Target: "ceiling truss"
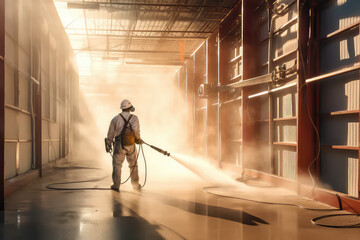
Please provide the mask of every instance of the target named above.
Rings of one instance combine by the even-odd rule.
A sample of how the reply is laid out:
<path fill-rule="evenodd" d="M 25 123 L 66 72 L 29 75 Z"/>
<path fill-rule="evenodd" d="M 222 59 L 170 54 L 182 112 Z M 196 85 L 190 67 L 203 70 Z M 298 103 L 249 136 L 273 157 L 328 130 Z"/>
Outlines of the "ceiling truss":
<path fill-rule="evenodd" d="M 145 1 L 125 0 L 54 0 L 61 16 L 61 12 L 71 11 L 78 14 L 78 18 L 70 20 L 62 19 L 67 33 L 75 51 L 89 54 L 93 60 L 100 59 L 104 61 L 120 61 L 126 64 L 148 64 L 177 65 L 190 56 L 217 27 L 220 21 L 238 1 L 232 0 L 213 1 L 209 0 L 149 0 Z M 156 61 L 148 60 L 151 55 L 157 59 Z"/>

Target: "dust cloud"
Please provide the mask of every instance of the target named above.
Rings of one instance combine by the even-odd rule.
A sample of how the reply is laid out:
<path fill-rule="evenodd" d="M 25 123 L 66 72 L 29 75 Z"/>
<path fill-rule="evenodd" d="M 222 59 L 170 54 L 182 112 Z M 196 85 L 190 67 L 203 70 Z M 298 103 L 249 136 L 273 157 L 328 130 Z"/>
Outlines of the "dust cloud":
<path fill-rule="evenodd" d="M 120 104 L 123 99 L 129 99 L 135 108 L 134 114 L 138 116 L 140 123 L 141 137 L 144 141 L 167 151 L 171 153 L 171 157 L 164 156 L 143 144 L 144 155 L 146 159 L 148 176 L 148 185 L 172 181 L 170 185 L 179 187 L 183 181 L 203 182 L 204 179 L 207 183 L 222 185 L 241 185 L 233 179 L 235 173 L 228 171 L 222 171 L 213 164 L 217 161 L 210 159 L 205 159 L 201 156 L 194 154 L 194 148 L 188 140 L 193 129 L 189 129 L 189 119 L 187 106 L 184 96 L 178 91 L 178 84 L 174 78 L 177 68 L 165 68 L 158 66 L 144 66 L 140 65 L 134 66 L 120 65 L 112 67 L 105 63 L 97 67 L 93 67 L 92 76 L 80 78 L 80 101 L 78 113 L 80 117 L 77 126 L 76 151 L 75 158 L 85 164 L 90 163 L 102 168 L 111 173 L 112 161 L 111 155 L 105 152 L 104 139 L 107 135 L 108 128 L 112 118 L 121 112 Z M 144 180 L 145 172 L 145 166 L 142 153 L 138 158 L 140 182 Z M 128 176 L 129 170 L 126 163 L 124 163 L 123 176 Z"/>
<path fill-rule="evenodd" d="M 177 90 L 177 83 L 173 78 L 177 68 L 165 68 L 157 66 L 130 66 L 122 65 L 112 68 L 105 64 L 103 68 L 93 70 L 93 77 L 80 78 L 80 94 L 79 121 L 76 126 L 77 134 L 75 156 L 83 162 L 94 163 L 110 172 L 112 167 L 111 155 L 105 152 L 104 139 L 107 135 L 108 128 L 112 118 L 121 112 L 120 104 L 123 99 L 129 99 L 135 108 L 134 114 L 138 116 L 140 123 L 141 138 L 148 143 L 173 153 L 177 152 L 188 153 L 191 146 L 187 146 L 187 112 L 186 105 Z M 147 163 L 148 177 L 148 184 L 171 179 L 187 179 L 200 180 L 192 172 L 181 166 L 178 162 L 155 151 L 144 144 L 143 147 Z M 140 181 L 144 180 L 144 165 L 142 153 L 138 158 Z M 126 163 L 124 163 L 123 176 L 130 174 Z"/>
<path fill-rule="evenodd" d="M 188 134 L 193 131 L 189 127 L 188 111 L 184 96 L 179 93 L 178 86 L 174 78 L 177 68 L 166 68 L 158 66 L 144 66 L 140 65 L 134 66 L 120 65 L 111 67 L 111 65 L 105 63 L 97 67 L 93 68 L 92 77 L 81 77 L 80 82 L 80 100 L 78 112 L 79 120 L 76 126 L 77 131 L 75 145 L 76 158 L 103 168 L 111 174 L 112 160 L 111 155 L 105 152 L 104 139 L 107 135 L 108 128 L 112 118 L 121 112 L 120 104 L 123 99 L 129 99 L 137 110 L 133 113 L 139 117 L 141 134 L 141 138 L 148 143 L 170 152 L 172 158 L 163 155 L 143 144 L 143 147 L 147 163 L 148 177 L 148 184 L 158 184 L 165 181 L 174 184 L 181 183 L 183 179 L 200 182 L 202 178 L 208 182 L 225 185 L 236 185 L 247 189 L 244 184 L 240 184 L 233 179 L 240 176 L 241 172 L 233 172 L 225 166 L 223 171 L 214 166 L 215 161 L 194 154 L 193 147 L 188 142 Z M 258 148 L 245 154 L 247 161 L 261 166 L 266 172 L 270 171 L 270 166 L 257 162 L 259 150 L 264 153 L 268 152 L 266 147 L 260 149 Z M 138 159 L 140 179 L 144 180 L 145 168 L 142 153 Z M 130 172 L 125 162 L 123 169 L 123 176 L 127 176 Z"/>
<path fill-rule="evenodd" d="M 240 185 L 240 184 L 228 175 L 219 169 L 215 167 L 211 164 L 209 160 L 208 161 L 199 157 L 194 157 L 186 155 L 176 153 L 171 155 L 172 158 L 179 163 L 200 177 L 214 184 L 223 185 Z"/>

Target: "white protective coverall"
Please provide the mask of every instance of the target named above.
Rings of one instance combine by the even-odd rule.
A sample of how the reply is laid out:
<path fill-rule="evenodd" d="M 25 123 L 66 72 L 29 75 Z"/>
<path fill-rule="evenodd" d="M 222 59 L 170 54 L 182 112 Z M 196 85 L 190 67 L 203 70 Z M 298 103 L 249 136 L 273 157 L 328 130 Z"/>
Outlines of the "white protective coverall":
<path fill-rule="evenodd" d="M 131 176 L 131 183 L 136 190 L 140 188 L 138 171 L 137 160 L 137 151 L 135 145 L 127 146 L 122 147 L 121 140 L 115 142 L 114 146 L 113 155 L 113 172 L 112 176 L 114 185 L 114 187 L 119 188 L 121 180 L 121 171 L 122 165 L 126 156 L 129 165 Z M 112 141 L 116 136 L 119 136 L 124 126 L 124 121 L 120 114 L 113 118 L 110 124 L 107 136 L 108 139 Z M 137 116 L 132 114 L 132 116 L 127 127 L 130 127 L 130 124 L 135 134 L 135 138 L 140 140 L 140 126 L 139 121 Z M 121 114 L 124 118 L 128 120 L 130 116 L 130 112 L 124 111 Z"/>

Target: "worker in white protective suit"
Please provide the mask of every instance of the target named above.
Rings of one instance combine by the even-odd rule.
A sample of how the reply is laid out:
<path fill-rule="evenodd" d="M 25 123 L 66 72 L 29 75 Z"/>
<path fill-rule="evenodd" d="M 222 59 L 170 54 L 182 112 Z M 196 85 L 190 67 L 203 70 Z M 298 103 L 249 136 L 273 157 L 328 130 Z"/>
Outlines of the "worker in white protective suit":
<path fill-rule="evenodd" d="M 110 153 L 112 146 L 113 141 L 114 142 L 113 157 L 113 175 L 112 173 L 113 184 L 111 187 L 112 190 L 119 191 L 121 180 L 121 169 L 125 158 L 125 156 L 127 160 L 129 165 L 131 177 L 131 182 L 135 190 L 140 190 L 141 186 L 139 183 L 138 167 L 137 162 L 137 151 L 135 145 L 135 143 L 139 144 L 143 143 L 140 137 L 140 126 L 139 121 L 137 116 L 130 113 L 135 111 L 135 109 L 129 100 L 125 99 L 121 103 L 120 109 L 122 109 L 122 112 L 114 117 L 111 122 L 108 130 L 107 139 L 105 139 L 106 146 L 106 150 Z"/>

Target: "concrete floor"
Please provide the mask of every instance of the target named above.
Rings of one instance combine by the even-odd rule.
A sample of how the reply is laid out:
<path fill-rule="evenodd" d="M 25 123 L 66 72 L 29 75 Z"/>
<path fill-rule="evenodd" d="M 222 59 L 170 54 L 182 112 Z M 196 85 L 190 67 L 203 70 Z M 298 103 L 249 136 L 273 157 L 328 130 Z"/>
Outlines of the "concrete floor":
<path fill-rule="evenodd" d="M 164 178 L 152 176 L 151 168 L 149 174 L 148 184 L 140 194 L 132 190 L 129 183 L 123 185 L 120 192 L 105 190 L 60 191 L 45 189 L 49 183 L 90 179 L 102 179 L 98 181 L 80 184 L 62 185 L 56 185 L 60 187 L 94 187 L 107 188 L 111 185 L 110 169 L 105 170 L 72 168 L 66 169 L 57 169 L 49 168 L 44 171 L 44 177 L 34 182 L 6 199 L 5 223 L 0 225 L 0 239 L 112 239 L 244 239 L 248 240 L 255 239 L 293 240 L 300 239 L 343 239 L 360 239 L 360 229 L 340 229 L 320 227 L 312 224 L 310 220 L 315 217 L 332 213 L 316 212 L 288 206 L 267 205 L 236 199 L 225 198 L 205 193 L 201 189 L 210 184 L 198 178 L 169 173 Z M 320 204 L 314 203 L 308 200 L 282 195 L 279 199 L 288 202 L 287 198 L 292 201 L 311 207 L 325 207 Z M 254 187 L 254 192 L 240 193 L 241 197 L 251 197 L 255 200 L 264 200 L 265 196 L 260 194 L 258 187 Z M 278 191 L 283 194 L 282 190 L 271 189 L 270 193 Z"/>

